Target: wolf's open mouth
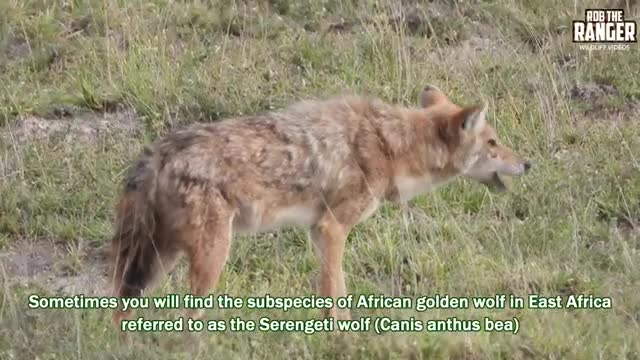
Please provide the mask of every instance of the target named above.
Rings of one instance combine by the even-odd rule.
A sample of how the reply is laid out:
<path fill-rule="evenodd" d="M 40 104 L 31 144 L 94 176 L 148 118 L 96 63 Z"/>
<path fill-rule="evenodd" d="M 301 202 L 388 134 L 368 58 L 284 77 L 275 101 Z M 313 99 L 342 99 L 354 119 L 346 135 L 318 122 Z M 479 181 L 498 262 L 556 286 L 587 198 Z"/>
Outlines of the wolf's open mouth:
<path fill-rule="evenodd" d="M 507 188 L 505 184 L 502 180 L 497 172 L 494 172 L 492 176 L 489 180 L 482 182 L 486 185 L 494 189 L 499 192 L 503 192 L 507 190 Z"/>

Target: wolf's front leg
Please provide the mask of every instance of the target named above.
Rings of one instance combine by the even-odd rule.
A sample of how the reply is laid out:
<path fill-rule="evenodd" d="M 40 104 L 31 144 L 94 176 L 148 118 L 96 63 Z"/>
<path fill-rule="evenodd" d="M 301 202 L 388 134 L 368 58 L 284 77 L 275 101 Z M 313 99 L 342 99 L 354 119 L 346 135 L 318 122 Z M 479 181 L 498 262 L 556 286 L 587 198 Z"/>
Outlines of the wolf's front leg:
<path fill-rule="evenodd" d="M 345 244 L 348 233 L 344 226 L 335 221 L 327 219 L 322 219 L 311 231 L 311 235 L 320 263 L 320 295 L 324 297 L 330 297 L 334 299 L 334 306 L 326 312 L 326 316 L 343 319 L 349 319 L 350 315 L 348 310 L 338 309 L 335 305 L 336 298 L 346 296 L 346 289 L 342 264 Z"/>
<path fill-rule="evenodd" d="M 343 259 L 346 240 L 350 231 L 372 208 L 377 206 L 378 201 L 369 194 L 358 199 L 352 198 L 327 209 L 316 225 L 312 227 L 310 234 L 320 262 L 320 295 L 324 297 L 330 297 L 334 299 L 334 306 L 327 310 L 326 316 L 338 319 L 350 319 L 350 311 L 346 309 L 338 309 L 336 305 L 337 298 L 347 296 L 343 266 Z"/>

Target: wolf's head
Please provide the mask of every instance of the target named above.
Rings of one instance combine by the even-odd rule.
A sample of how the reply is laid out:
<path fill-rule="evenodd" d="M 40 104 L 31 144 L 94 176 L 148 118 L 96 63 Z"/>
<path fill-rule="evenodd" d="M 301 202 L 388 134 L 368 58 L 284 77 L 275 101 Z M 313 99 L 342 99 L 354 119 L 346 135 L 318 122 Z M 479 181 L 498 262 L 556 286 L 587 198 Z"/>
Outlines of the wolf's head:
<path fill-rule="evenodd" d="M 499 175 L 519 176 L 531 169 L 531 163 L 516 156 L 512 150 L 501 143 L 497 137 L 494 129 L 486 120 L 486 106 L 479 106 L 461 107 L 452 103 L 436 86 L 427 86 L 421 93 L 421 106 L 428 112 L 430 117 L 438 119 L 441 125 L 440 135 L 449 146 L 455 166 L 464 176 L 478 181 L 499 191 L 503 191 L 507 188 Z"/>

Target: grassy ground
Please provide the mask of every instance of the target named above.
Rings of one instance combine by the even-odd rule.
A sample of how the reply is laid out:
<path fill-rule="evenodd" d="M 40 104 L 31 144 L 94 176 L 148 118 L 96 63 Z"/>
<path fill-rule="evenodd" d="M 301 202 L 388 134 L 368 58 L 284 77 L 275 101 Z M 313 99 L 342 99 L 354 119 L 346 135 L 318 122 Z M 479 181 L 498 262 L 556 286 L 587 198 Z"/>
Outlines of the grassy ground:
<path fill-rule="evenodd" d="M 302 0 L 238 1 L 83 1 L 7 0 L 0 2 L 0 250 L 4 255 L 0 275 L 0 359 L 181 358 L 239 358 L 586 359 L 640 359 L 640 133 L 640 84 L 637 43 L 626 51 L 583 51 L 571 42 L 571 20 L 583 18 L 585 7 L 604 7 L 602 2 L 541 0 L 443 1 L 400 5 L 399 1 Z M 78 283 L 75 292 L 105 291 L 99 279 L 100 258 L 92 255 L 108 241 L 111 229 L 111 209 L 124 168 L 143 145 L 176 124 L 275 109 L 297 99 L 349 92 L 374 94 L 389 101 L 412 104 L 425 83 L 440 85 L 458 103 L 488 102 L 491 119 L 505 142 L 537 164 L 531 175 L 514 182 L 511 193 L 497 194 L 462 180 L 417 200 L 407 223 L 398 208 L 385 208 L 350 234 L 345 265 L 350 292 L 411 296 L 449 293 L 456 296 L 492 295 L 496 293 L 562 295 L 582 293 L 613 297 L 613 310 L 503 310 L 496 317 L 519 316 L 521 329 L 517 335 L 494 333 L 441 333 L 357 334 L 330 341 L 326 335 L 244 333 L 202 334 L 197 350 L 179 334 L 139 334 L 130 346 L 119 345 L 107 311 L 27 311 L 25 294 L 65 292 L 51 282 L 97 273 Z M 267 294 L 295 296 L 312 293 L 318 265 L 302 231 L 289 230 L 266 236 L 237 238 L 218 291 L 238 296 Z M 419 314 L 397 311 L 362 311 L 356 315 L 431 318 L 482 318 L 486 310 L 434 311 Z M 153 294 L 184 291 L 183 267 Z M 212 311 L 206 318 L 259 317 L 255 311 Z M 274 317 L 312 318 L 320 315 L 319 311 L 295 311 L 287 315 L 267 310 Z M 181 313 L 166 310 L 141 312 L 146 317 L 173 318 Z M 638 6 L 624 13 L 637 20 Z"/>

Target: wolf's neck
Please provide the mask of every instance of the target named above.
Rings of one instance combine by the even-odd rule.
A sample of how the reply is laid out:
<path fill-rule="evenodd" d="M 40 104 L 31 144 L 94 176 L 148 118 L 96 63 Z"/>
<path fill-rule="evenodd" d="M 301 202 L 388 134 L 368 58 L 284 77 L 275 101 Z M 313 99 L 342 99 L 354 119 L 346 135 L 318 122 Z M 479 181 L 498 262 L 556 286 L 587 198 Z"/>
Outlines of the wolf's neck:
<path fill-rule="evenodd" d="M 461 170 L 457 165 L 455 157 L 456 144 L 446 137 L 446 130 L 447 124 L 441 120 L 435 119 L 424 119 L 423 115 L 419 114 L 414 110 L 405 112 L 405 118 L 402 122 L 405 126 L 401 131 L 405 141 L 401 142 L 401 146 L 393 150 L 391 154 L 395 157 L 394 162 L 402 165 L 405 171 L 417 176 L 428 173 L 439 178 L 447 178 L 454 177 L 461 174 Z"/>
<path fill-rule="evenodd" d="M 446 138 L 443 134 L 443 130 L 446 125 L 435 120 L 420 118 L 418 114 L 407 111 L 402 115 L 406 117 L 400 123 L 404 125 L 395 129 L 393 136 L 401 136 L 403 141 L 388 142 L 397 146 L 391 150 L 392 183 L 397 193 L 397 200 L 406 201 L 418 195 L 434 190 L 462 174 L 456 163 L 453 152 L 456 145 L 447 143 Z"/>

